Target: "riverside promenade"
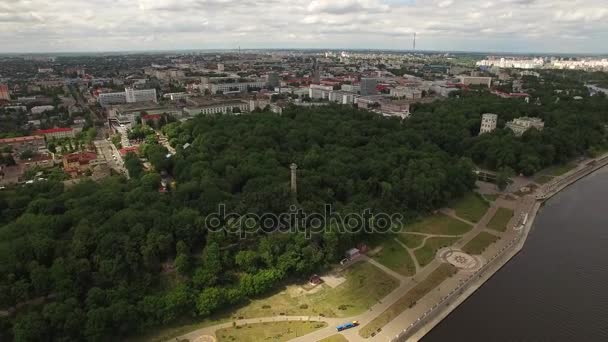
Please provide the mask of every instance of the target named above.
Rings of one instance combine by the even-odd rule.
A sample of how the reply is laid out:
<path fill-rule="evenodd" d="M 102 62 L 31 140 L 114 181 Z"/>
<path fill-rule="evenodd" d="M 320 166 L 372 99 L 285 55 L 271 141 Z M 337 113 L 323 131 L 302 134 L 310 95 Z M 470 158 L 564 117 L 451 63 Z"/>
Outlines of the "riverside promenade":
<path fill-rule="evenodd" d="M 419 341 L 430 331 L 479 288 L 523 249 L 528 235 L 532 228 L 537 214 L 544 202 L 579 180 L 608 165 L 608 153 L 598 158 L 581 162 L 576 168 L 539 187 L 532 193 L 523 197 L 521 204 L 522 211 L 521 220 L 513 229 L 521 232 L 489 259 L 483 267 L 459 282 L 454 286 L 447 296 L 441 298 L 409 326 L 389 340 L 394 342 L 401 341 Z"/>

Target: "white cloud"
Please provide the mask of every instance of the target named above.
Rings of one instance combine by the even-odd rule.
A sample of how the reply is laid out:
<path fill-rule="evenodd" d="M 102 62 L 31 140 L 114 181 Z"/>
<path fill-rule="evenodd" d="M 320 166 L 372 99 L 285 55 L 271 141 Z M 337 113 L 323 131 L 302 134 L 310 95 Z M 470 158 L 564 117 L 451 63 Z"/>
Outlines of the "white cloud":
<path fill-rule="evenodd" d="M 272 47 L 365 48 L 405 48 L 410 46 L 413 32 L 418 34 L 417 46 L 422 49 L 497 50 L 534 50 L 541 45 L 545 50 L 564 51 L 571 49 L 604 52 L 608 38 L 608 9 L 604 0 L 417 0 L 313 0 L 309 2 L 299 2 L 288 0 L 101 0 L 93 1 L 71 0 L 0 0 L 0 52 L 27 51 L 115 50 L 197 48 L 232 48 L 239 45 L 245 48 Z"/>

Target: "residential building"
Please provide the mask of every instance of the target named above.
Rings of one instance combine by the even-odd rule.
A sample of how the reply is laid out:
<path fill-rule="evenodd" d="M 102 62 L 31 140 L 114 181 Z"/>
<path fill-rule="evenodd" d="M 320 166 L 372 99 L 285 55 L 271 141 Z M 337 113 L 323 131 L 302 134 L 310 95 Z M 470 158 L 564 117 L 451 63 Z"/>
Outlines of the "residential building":
<path fill-rule="evenodd" d="M 480 129 L 480 135 L 482 134 L 491 132 L 495 130 L 497 126 L 497 122 L 498 116 L 497 114 L 487 113 L 482 115 L 482 117 Z"/>
<path fill-rule="evenodd" d="M 93 166 L 98 165 L 97 154 L 93 152 L 78 152 L 69 154 L 63 156 L 63 167 L 65 172 L 69 174 L 73 177 L 77 176 L 93 168 Z"/>
<path fill-rule="evenodd" d="M 36 106 L 31 108 L 31 113 L 34 114 L 40 114 L 44 112 L 54 110 L 55 108 L 54 106 L 50 105 L 45 105 L 43 106 Z"/>
<path fill-rule="evenodd" d="M 10 101 L 10 95 L 8 86 L 5 84 L 0 84 L 0 100 Z"/>
<path fill-rule="evenodd" d="M 36 167 L 45 168 L 49 168 L 54 166 L 54 161 L 52 155 L 46 151 L 44 152 L 34 154 L 31 158 L 23 159 L 18 159 L 17 164 L 24 170 Z"/>
<path fill-rule="evenodd" d="M 34 132 L 35 135 L 42 135 L 48 140 L 52 138 L 71 138 L 75 137 L 75 131 L 71 128 L 51 128 L 53 129 L 39 130 Z"/>
<path fill-rule="evenodd" d="M 235 113 L 243 113 L 249 111 L 250 103 L 238 100 L 213 100 L 205 102 L 198 101 L 197 106 L 184 108 L 184 113 L 185 113 L 191 116 L 195 116 L 201 114 L 218 114 L 222 113 L 226 114 Z"/>
<path fill-rule="evenodd" d="M 45 143 L 44 136 L 38 135 L 32 136 L 26 136 L 11 138 L 0 139 L 0 149 L 10 145 L 14 154 L 20 154 L 25 151 L 37 151 L 45 149 L 46 145 Z"/>
<path fill-rule="evenodd" d="M 207 86 L 212 94 L 224 93 L 235 92 L 245 92 L 249 91 L 253 89 L 263 89 L 266 85 L 266 80 L 246 80 L 226 79 L 224 78 L 219 80 L 210 80 L 210 82 Z"/>
<path fill-rule="evenodd" d="M 331 86 L 322 85 L 316 84 L 311 84 L 309 88 L 309 97 L 312 99 L 329 99 L 329 93 L 333 91 L 333 87 Z"/>
<path fill-rule="evenodd" d="M 422 98 L 422 91 L 416 88 L 409 87 L 397 86 L 398 87 L 391 88 L 390 91 L 390 95 L 393 97 L 407 99 L 418 99 Z"/>
<path fill-rule="evenodd" d="M 143 102 L 157 102 L 156 89 L 144 89 L 138 90 L 131 88 L 125 88 L 124 92 L 107 93 L 103 93 L 99 94 L 98 99 L 100 105 L 105 106 L 116 104 L 130 103 Z"/>
<path fill-rule="evenodd" d="M 329 101 L 338 103 L 339 104 L 353 104 L 357 95 L 356 95 L 352 93 L 340 91 L 330 91 L 329 94 Z"/>
<path fill-rule="evenodd" d="M 188 95 L 190 94 L 182 92 L 180 93 L 167 93 L 163 95 L 163 98 L 168 99 L 172 100 L 170 101 L 175 101 L 179 100 L 186 99 L 190 96 Z"/>
<path fill-rule="evenodd" d="M 522 118 L 517 118 L 512 121 L 507 122 L 506 127 L 512 130 L 516 136 L 521 136 L 525 132 L 531 128 L 535 128 L 540 131 L 544 129 L 544 122 L 540 118 L 528 117 L 520 117 Z"/>
<path fill-rule="evenodd" d="M 377 88 L 377 79 L 371 78 L 362 78 L 361 80 L 360 89 L 361 95 L 364 96 L 376 95 L 377 93 L 376 86 Z"/>
<path fill-rule="evenodd" d="M 492 77 L 482 77 L 464 76 L 460 76 L 460 81 L 463 85 L 468 86 L 472 86 L 479 85 L 486 86 L 489 88 L 491 87 L 492 79 Z"/>
<path fill-rule="evenodd" d="M 341 85 L 341 90 L 344 91 L 356 93 L 359 93 L 361 89 L 360 85 L 344 84 Z"/>

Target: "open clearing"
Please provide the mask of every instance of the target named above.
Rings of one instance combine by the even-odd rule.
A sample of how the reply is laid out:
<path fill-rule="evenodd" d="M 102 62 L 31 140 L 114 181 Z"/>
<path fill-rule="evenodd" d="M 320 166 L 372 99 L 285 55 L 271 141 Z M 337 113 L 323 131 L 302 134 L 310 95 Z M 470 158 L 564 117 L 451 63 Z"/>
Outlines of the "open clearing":
<path fill-rule="evenodd" d="M 422 245 L 423 242 L 425 237 L 424 235 L 414 234 L 403 233 L 398 236 L 399 240 L 409 248 L 413 249 L 418 247 Z"/>
<path fill-rule="evenodd" d="M 407 309 L 413 307 L 417 301 L 436 287 L 446 279 L 456 273 L 457 269 L 453 266 L 449 264 L 442 264 L 426 278 L 409 291 L 396 302 L 389 307 L 381 314 L 361 329 L 359 333 L 362 337 L 367 338 L 371 337 L 372 333 L 376 332 L 398 316 L 400 314 Z"/>
<path fill-rule="evenodd" d="M 505 208 L 499 208 L 495 214 L 488 224 L 487 228 L 501 232 L 506 231 L 509 220 L 510 221 L 514 214 L 513 210 Z"/>
<path fill-rule="evenodd" d="M 460 235 L 464 234 L 472 229 L 472 226 L 466 223 L 443 214 L 436 214 L 425 218 L 420 221 L 404 227 L 403 231 L 410 232 L 417 232 L 426 234 L 441 235 Z"/>
<path fill-rule="evenodd" d="M 258 323 L 222 329 L 216 331 L 216 337 L 218 342 L 230 342 L 234 341 L 245 342 L 274 341 L 286 341 L 312 332 L 319 329 L 326 327 L 328 323 L 322 322 L 310 322 L 288 321 L 284 322 Z"/>
<path fill-rule="evenodd" d="M 343 275 L 347 280 L 335 288 L 322 284 L 322 289 L 312 294 L 303 293 L 301 286 L 292 285 L 273 295 L 253 300 L 247 305 L 238 309 L 231 313 L 231 319 L 266 317 L 284 315 L 323 315 L 329 317 L 348 317 L 362 313 L 398 286 L 398 281 L 373 265 L 366 262 L 359 262 L 346 269 Z"/>
<path fill-rule="evenodd" d="M 420 266 L 425 266 L 431 262 L 435 257 L 437 251 L 442 248 L 450 246 L 461 238 L 456 237 L 454 238 L 444 237 L 429 237 L 426 241 L 423 247 L 416 250 L 414 252 Z"/>
<path fill-rule="evenodd" d="M 372 257 L 373 259 L 396 272 L 405 276 L 410 276 L 414 275 L 416 270 L 414 263 L 406 249 L 392 238 L 387 238 L 381 242 L 382 250 Z"/>
<path fill-rule="evenodd" d="M 500 238 L 497 236 L 487 232 L 481 232 L 466 244 L 462 249 L 462 251 L 468 254 L 474 255 L 478 255 L 483 253 L 487 247 L 494 243 Z"/>
<path fill-rule="evenodd" d="M 482 198 L 480 194 L 474 193 L 467 193 L 464 197 L 457 201 L 453 203 L 452 207 L 455 211 L 457 216 L 471 222 L 477 223 L 484 215 L 488 209 L 489 205 L 486 200 Z"/>

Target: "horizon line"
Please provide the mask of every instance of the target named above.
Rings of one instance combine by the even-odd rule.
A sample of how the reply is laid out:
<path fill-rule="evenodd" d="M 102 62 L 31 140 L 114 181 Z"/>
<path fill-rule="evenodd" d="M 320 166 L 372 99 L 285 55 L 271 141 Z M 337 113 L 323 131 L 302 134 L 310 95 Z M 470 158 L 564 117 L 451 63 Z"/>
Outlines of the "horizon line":
<path fill-rule="evenodd" d="M 148 49 L 120 50 L 80 51 L 76 50 L 72 51 L 49 51 L 7 52 L 0 52 L 0 56 L 11 55 L 50 55 L 73 54 L 98 54 L 119 53 L 123 54 L 128 53 L 164 53 L 169 52 L 222 51 L 236 52 L 241 51 L 309 51 L 348 51 L 359 52 L 372 51 L 383 52 L 420 53 L 446 53 L 469 54 L 494 54 L 517 55 L 553 55 L 576 56 L 608 56 L 608 52 L 541 52 L 537 51 L 521 52 L 498 50 L 434 50 L 416 49 L 366 48 L 322 48 L 318 47 L 312 48 L 301 47 L 297 48 L 292 47 L 276 48 L 264 47 L 266 48 L 244 48 L 188 48 L 166 49 Z"/>

